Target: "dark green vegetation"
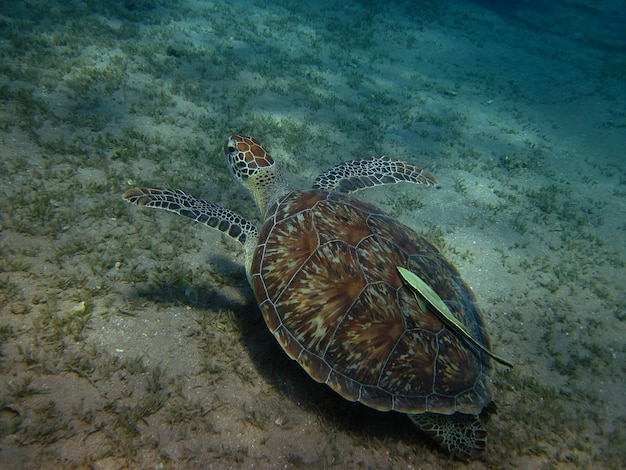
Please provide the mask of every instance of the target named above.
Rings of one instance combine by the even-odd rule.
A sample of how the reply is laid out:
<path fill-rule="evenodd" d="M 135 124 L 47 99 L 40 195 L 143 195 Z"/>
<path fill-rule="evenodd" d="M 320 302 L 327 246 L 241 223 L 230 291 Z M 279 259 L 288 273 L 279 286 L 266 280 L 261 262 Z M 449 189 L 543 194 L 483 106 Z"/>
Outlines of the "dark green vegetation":
<path fill-rule="evenodd" d="M 257 221 L 254 205 L 232 183 L 222 160 L 222 141 L 232 132 L 252 132 L 280 158 L 294 183 L 307 186 L 320 171 L 343 160 L 383 153 L 422 165 L 437 176 L 443 188 L 436 190 L 403 186 L 377 189 L 363 195 L 431 239 L 461 270 L 483 306 L 496 352 L 517 363 L 512 371 L 496 369 L 498 413 L 491 419 L 488 452 L 475 468 L 538 467 L 616 468 L 626 459 L 623 394 L 625 373 L 624 198 L 626 191 L 623 162 L 603 150 L 624 127 L 623 58 L 583 47 L 577 57 L 564 31 L 583 31 L 543 18 L 548 34 L 535 44 L 506 35 L 512 26 L 491 12 L 472 8 L 450 11 L 431 2 L 393 2 L 405 15 L 399 22 L 387 1 L 345 6 L 343 10 L 309 11 L 294 2 L 257 2 L 243 9 L 228 2 L 173 2 L 140 1 L 57 3 L 29 1 L 0 16 L 0 176 L 3 204 L 0 213 L 0 435 L 2 452 L 28 467 L 89 466 L 130 467 L 251 466 L 454 467 L 401 416 L 379 414 L 345 402 L 311 381 L 282 354 L 260 320 L 244 276 L 241 248 L 221 236 L 168 215 L 134 210 L 120 199 L 129 186 L 147 184 L 178 187 L 229 207 Z M 533 70 L 554 70 L 553 89 L 508 71 L 491 70 L 483 53 L 494 40 L 481 27 L 487 24 L 507 51 Z M 584 129 L 568 118 L 588 107 L 590 96 L 603 112 L 585 115 Z M 579 85 L 588 81 L 597 85 L 581 93 Z"/>

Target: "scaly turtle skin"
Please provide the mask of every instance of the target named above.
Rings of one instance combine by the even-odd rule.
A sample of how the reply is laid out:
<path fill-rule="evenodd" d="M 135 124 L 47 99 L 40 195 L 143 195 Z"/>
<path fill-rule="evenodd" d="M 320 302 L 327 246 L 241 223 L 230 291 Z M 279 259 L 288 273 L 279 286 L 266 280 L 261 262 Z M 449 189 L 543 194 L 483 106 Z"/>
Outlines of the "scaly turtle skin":
<path fill-rule="evenodd" d="M 347 195 L 359 189 L 404 181 L 431 186 L 438 184 L 433 176 L 419 168 L 387 157 L 366 158 L 338 165 L 318 177 L 311 190 L 290 190 L 273 159 L 254 138 L 234 135 L 226 141 L 225 150 L 232 173 L 252 194 L 264 218 L 261 229 L 231 211 L 206 201 L 196 199 L 179 190 L 140 188 L 128 190 L 123 198 L 137 205 L 165 209 L 190 218 L 221 231 L 244 245 L 246 256 L 246 271 L 266 324 L 286 353 L 300 364 L 314 380 L 325 383 L 346 399 L 359 402 L 378 410 L 404 412 L 416 425 L 456 458 L 466 460 L 480 456 L 484 452 L 486 435 L 482 417 L 492 408 L 491 359 L 485 352 L 457 335 L 433 313 L 431 305 L 419 300 L 398 274 L 397 266 L 407 268 L 433 289 L 474 340 L 489 350 L 490 344 L 483 318 L 473 295 L 456 270 L 431 243 L 374 206 Z"/>

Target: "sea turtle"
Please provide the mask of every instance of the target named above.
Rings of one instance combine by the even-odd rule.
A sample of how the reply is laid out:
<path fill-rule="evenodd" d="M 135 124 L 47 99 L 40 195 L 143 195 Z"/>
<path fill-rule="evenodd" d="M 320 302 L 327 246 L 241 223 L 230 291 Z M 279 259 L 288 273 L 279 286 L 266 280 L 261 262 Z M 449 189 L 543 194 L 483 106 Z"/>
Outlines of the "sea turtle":
<path fill-rule="evenodd" d="M 165 209 L 219 230 L 244 245 L 246 272 L 266 324 L 285 352 L 315 380 L 326 384 L 343 397 L 382 411 L 392 410 L 406 414 L 418 427 L 456 458 L 467 460 L 481 456 L 486 444 L 485 416 L 493 410 L 490 345 L 483 318 L 473 294 L 455 269 L 430 242 L 376 207 L 347 195 L 363 188 L 402 182 L 436 186 L 436 178 L 420 168 L 385 156 L 365 158 L 337 165 L 319 176 L 309 190 L 291 190 L 271 155 L 251 136 L 231 135 L 224 147 L 233 176 L 250 191 L 264 219 L 261 229 L 228 209 L 191 196 L 177 189 L 137 188 L 125 192 L 124 199 L 140 206 Z M 432 293 L 421 296 L 417 281 Z M 454 315 L 454 322 L 446 321 L 446 315 Z"/>

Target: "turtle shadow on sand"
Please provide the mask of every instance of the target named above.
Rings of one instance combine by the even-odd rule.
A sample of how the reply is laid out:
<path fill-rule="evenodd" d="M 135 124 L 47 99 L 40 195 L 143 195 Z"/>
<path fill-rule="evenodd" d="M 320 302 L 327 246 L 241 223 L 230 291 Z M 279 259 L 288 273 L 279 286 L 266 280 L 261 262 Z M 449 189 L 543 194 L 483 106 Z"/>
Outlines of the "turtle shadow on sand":
<path fill-rule="evenodd" d="M 138 297 L 166 304 L 171 303 L 178 305 L 186 305 L 203 309 L 210 306 L 212 311 L 234 306 L 235 302 L 233 298 L 222 292 L 221 286 L 219 282 L 212 284 L 206 281 L 199 283 L 192 281 L 186 273 L 170 272 L 167 267 L 164 271 L 152 274 L 150 281 L 138 288 L 135 293 Z M 216 272 L 220 273 L 221 280 L 227 279 L 230 286 L 248 287 L 248 283 L 245 277 L 245 272 L 242 265 L 234 262 L 224 255 L 209 253 L 207 264 L 214 267 Z M 242 293 L 242 297 L 248 297 L 252 300 L 251 293 Z"/>
<path fill-rule="evenodd" d="M 240 343 L 258 373 L 276 392 L 301 408 L 316 415 L 327 427 L 346 434 L 356 441 L 366 442 L 371 446 L 373 441 L 390 442 L 410 441 L 411 445 L 419 443 L 436 448 L 427 438 L 417 437 L 418 431 L 405 416 L 397 413 L 380 413 L 361 404 L 348 402 L 323 384 L 312 382 L 307 373 L 294 361 L 287 357 L 266 326 L 241 265 L 221 254 L 209 253 L 208 262 L 229 277 L 243 302 L 234 299 L 232 295 L 225 294 L 219 286 L 206 283 L 193 286 L 181 279 L 167 283 L 158 277 L 136 290 L 136 296 L 165 305 L 190 305 L 201 315 L 211 316 L 222 310 L 230 310 L 236 313 L 232 318 L 233 326 L 240 336 Z M 191 295 L 190 288 L 194 291 Z"/>

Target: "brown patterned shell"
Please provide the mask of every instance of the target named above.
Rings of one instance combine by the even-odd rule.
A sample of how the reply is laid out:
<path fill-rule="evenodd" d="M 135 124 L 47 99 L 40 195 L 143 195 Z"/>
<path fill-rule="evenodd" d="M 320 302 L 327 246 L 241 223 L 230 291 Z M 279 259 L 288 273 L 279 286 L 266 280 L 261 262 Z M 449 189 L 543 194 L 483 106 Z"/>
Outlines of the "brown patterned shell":
<path fill-rule="evenodd" d="M 474 337 L 486 346 L 490 346 L 483 319 L 473 295 L 456 270 L 431 243 L 374 206 L 338 193 L 312 190 L 290 192 L 270 208 L 255 251 L 251 269 L 252 285 L 265 321 L 287 354 L 298 362 L 316 381 L 326 383 L 343 397 L 383 411 L 392 410 L 408 413 L 433 412 L 447 414 L 458 412 L 478 415 L 491 400 L 491 361 L 488 356 L 451 333 L 429 309 L 422 310 L 413 293 L 403 283 L 395 267 L 402 266 L 415 272 L 433 288 Z"/>

